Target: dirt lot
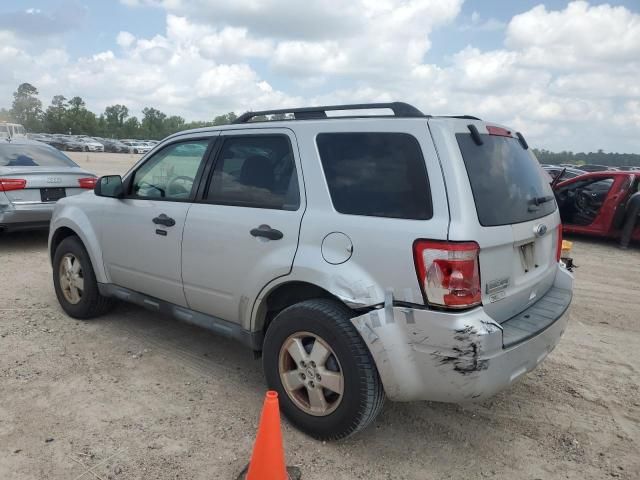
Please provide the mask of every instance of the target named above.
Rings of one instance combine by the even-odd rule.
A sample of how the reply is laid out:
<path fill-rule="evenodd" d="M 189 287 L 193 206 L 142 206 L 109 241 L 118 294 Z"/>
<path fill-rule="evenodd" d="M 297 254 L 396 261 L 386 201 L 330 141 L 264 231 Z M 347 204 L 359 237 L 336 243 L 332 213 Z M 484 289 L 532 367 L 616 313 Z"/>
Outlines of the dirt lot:
<path fill-rule="evenodd" d="M 61 312 L 52 288 L 45 233 L 26 233 L 0 236 L 0 479 L 233 479 L 249 458 L 265 388 L 260 362 L 230 341 L 124 303 L 104 318 L 87 322 L 74 321 Z M 387 404 L 374 426 L 351 440 L 327 444 L 309 439 L 284 423 L 287 463 L 301 467 L 304 479 L 461 479 L 480 478 L 565 479 L 640 478 L 640 267 L 640 248 L 622 252 L 614 243 L 575 239 L 574 254 L 577 264 L 575 297 L 570 312 L 570 325 L 562 341 L 542 366 L 505 392 L 484 403 L 461 406 L 432 403 Z M 79 154 L 74 158 L 96 173 L 122 173 L 137 158 L 129 155 Z"/>

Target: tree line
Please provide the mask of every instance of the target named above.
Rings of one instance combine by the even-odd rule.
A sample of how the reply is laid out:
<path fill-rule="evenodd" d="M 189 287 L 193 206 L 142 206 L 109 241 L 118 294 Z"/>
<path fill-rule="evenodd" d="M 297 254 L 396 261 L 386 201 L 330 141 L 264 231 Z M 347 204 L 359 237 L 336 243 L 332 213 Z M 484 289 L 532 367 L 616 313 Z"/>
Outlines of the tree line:
<path fill-rule="evenodd" d="M 118 104 L 108 106 L 103 113 L 97 115 L 86 108 L 85 102 L 79 95 L 69 99 L 62 95 L 55 95 L 52 99 L 50 105 L 44 108 L 40 99 L 38 89 L 29 83 L 22 83 L 13 94 L 13 102 L 10 109 L 0 108 L 0 121 L 20 123 L 30 132 L 47 133 L 59 133 L 94 136 L 109 138 L 161 139 L 173 133 L 187 129 L 232 123 L 238 116 L 233 112 L 217 116 L 211 121 L 197 121 L 187 122 L 183 117 L 174 115 L 170 116 L 153 107 L 144 108 L 140 119 L 130 114 L 127 106 Z"/>
<path fill-rule="evenodd" d="M 98 115 L 88 110 L 83 99 L 78 96 L 68 99 L 62 95 L 55 95 L 46 110 L 38 97 L 39 93 L 36 87 L 28 83 L 22 83 L 14 93 L 11 109 L 0 109 L 0 121 L 10 121 L 22 124 L 29 132 L 65 133 L 113 138 L 161 139 L 173 133 L 186 129 L 228 124 L 236 119 L 237 115 L 233 112 L 217 116 L 211 121 L 195 121 L 187 122 L 183 117 L 174 115 L 169 116 L 155 108 L 147 107 L 143 109 L 141 119 L 130 115 L 129 110 L 125 105 L 117 104 L 106 107 L 104 112 Z M 540 163 L 559 164 L 598 164 L 610 166 L 640 165 L 640 155 L 634 154 L 606 153 L 601 150 L 587 153 L 574 153 L 569 151 L 555 152 L 533 149 Z M 285 115 L 273 115 L 271 120 L 284 119 Z M 254 121 L 265 120 L 260 117 L 254 117 Z"/>
<path fill-rule="evenodd" d="M 569 151 L 553 152 L 543 149 L 542 150 L 534 149 L 533 150 L 540 163 L 557 165 L 562 164 L 572 164 L 576 165 L 593 164 L 603 165 L 615 167 L 622 166 L 640 166 L 640 154 L 609 153 L 599 150 L 596 152 L 580 153 L 576 153 Z"/>

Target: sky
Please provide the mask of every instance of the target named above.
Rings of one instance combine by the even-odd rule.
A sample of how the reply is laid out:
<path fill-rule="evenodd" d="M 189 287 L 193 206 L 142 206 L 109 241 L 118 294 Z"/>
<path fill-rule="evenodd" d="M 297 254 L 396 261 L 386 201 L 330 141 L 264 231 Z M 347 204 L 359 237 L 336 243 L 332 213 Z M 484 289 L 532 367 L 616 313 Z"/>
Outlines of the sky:
<path fill-rule="evenodd" d="M 223 112 L 376 101 L 405 101 L 430 114 L 470 114 L 523 131 L 530 145 L 555 151 L 597 151 L 640 153 L 640 1 L 471 0 L 1 0 L 0 9 L 0 107 L 11 107 L 12 93 L 22 81 L 37 86 L 45 109 L 54 95 L 82 96 L 90 110 L 100 114 L 108 104 L 123 103 L 136 115 L 147 106 L 190 120 L 209 120 Z"/>

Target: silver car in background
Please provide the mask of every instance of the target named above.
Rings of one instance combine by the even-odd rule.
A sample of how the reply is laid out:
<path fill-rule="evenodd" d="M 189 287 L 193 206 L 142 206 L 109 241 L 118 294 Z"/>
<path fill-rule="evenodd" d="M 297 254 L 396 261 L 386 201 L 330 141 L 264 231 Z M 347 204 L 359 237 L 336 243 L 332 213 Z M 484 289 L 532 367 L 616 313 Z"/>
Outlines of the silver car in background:
<path fill-rule="evenodd" d="M 48 227 L 56 201 L 64 197 L 78 194 L 94 188 L 96 179 L 94 175 L 81 168 L 59 150 L 40 142 L 21 138 L 10 141 L 0 139 L 0 231 L 12 231 Z"/>

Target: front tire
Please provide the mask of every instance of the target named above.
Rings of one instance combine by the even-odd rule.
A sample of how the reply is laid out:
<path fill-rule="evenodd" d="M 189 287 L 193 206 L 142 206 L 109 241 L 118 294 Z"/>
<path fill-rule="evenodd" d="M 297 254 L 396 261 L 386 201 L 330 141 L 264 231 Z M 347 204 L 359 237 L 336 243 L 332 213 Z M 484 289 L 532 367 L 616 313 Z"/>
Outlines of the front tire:
<path fill-rule="evenodd" d="M 53 280 L 55 292 L 59 302 L 64 311 L 71 317 L 79 319 L 90 319 L 106 313 L 112 307 L 112 300 L 101 295 L 99 291 L 94 271 L 88 254 L 79 238 L 71 235 L 63 240 L 56 249 L 53 262 Z"/>
<path fill-rule="evenodd" d="M 268 387 L 278 392 L 282 413 L 298 428 L 318 440 L 337 440 L 354 434 L 368 426 L 380 412 L 384 401 L 384 391 L 374 362 L 366 345 L 351 322 L 352 312 L 341 303 L 328 299 L 312 299 L 290 306 L 278 314 L 267 330 L 263 347 L 263 365 Z"/>

